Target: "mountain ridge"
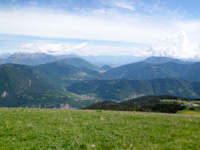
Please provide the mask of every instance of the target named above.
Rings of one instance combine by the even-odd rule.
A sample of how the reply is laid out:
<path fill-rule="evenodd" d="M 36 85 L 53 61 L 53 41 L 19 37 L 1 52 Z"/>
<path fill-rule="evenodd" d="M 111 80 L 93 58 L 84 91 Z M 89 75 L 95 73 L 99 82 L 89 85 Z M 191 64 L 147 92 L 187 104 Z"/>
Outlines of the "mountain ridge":
<path fill-rule="evenodd" d="M 162 64 L 171 62 L 181 64 L 187 64 L 192 62 L 190 62 L 182 61 L 178 59 L 167 57 L 162 57 L 152 56 L 150 57 L 149 57 L 142 62 L 144 62 L 152 64 Z"/>
<path fill-rule="evenodd" d="M 57 61 L 57 62 L 69 65 L 71 65 L 78 68 L 86 68 L 92 70 L 97 70 L 101 69 L 97 66 L 81 58 L 75 58 L 77 57 L 73 58 L 65 58 Z"/>
<path fill-rule="evenodd" d="M 93 93 L 97 95 L 97 97 L 103 100 L 104 101 L 121 101 L 126 99 L 130 99 L 134 97 L 137 97 L 145 95 L 174 95 L 189 98 L 199 98 L 200 96 L 200 90 L 198 90 L 198 87 L 200 87 L 200 82 L 194 81 L 193 82 L 181 79 L 177 79 L 173 78 L 172 79 L 166 78 L 157 78 L 159 79 L 147 80 L 125 79 L 100 80 L 96 80 L 82 81 L 77 83 L 71 84 L 71 85 L 67 87 L 67 90 L 74 93 L 82 95 L 84 94 L 88 95 Z"/>
<path fill-rule="evenodd" d="M 1 59 L 0 63 L 3 64 L 11 63 L 16 64 L 21 64 L 34 66 L 35 65 L 43 64 L 55 61 L 57 60 L 57 58 L 51 55 L 50 55 L 43 53 L 30 53 L 18 52 L 13 54 L 7 58 Z"/>
<path fill-rule="evenodd" d="M 180 64 L 172 62 L 161 64 L 152 64 L 144 62 L 141 62 L 124 65 L 120 67 L 108 69 L 108 71 L 97 71 L 90 68 L 96 66 L 86 61 L 79 58 L 68 58 L 34 66 L 14 64 L 6 64 L 0 65 L 0 106 L 22 106 L 43 105 L 41 106 L 54 104 L 57 106 L 60 104 L 66 103 L 78 108 L 79 108 L 98 101 L 106 101 L 110 100 L 115 101 L 120 101 L 144 95 L 160 95 L 165 94 L 174 95 L 192 98 L 200 98 L 200 84 L 199 79 L 200 67 L 200 63 L 184 64 Z"/>
<path fill-rule="evenodd" d="M 106 76 L 117 79 L 125 79 L 130 78 L 146 80 L 144 79 L 166 78 L 178 78 L 188 80 L 200 80 L 200 75 L 199 77 L 200 71 L 200 63 L 198 62 L 190 64 L 180 64 L 172 62 L 170 62 L 162 64 L 152 64 L 144 62 L 137 62 L 139 63 L 134 63 L 125 65 L 118 67 L 110 69 L 106 72 L 103 74 Z"/>

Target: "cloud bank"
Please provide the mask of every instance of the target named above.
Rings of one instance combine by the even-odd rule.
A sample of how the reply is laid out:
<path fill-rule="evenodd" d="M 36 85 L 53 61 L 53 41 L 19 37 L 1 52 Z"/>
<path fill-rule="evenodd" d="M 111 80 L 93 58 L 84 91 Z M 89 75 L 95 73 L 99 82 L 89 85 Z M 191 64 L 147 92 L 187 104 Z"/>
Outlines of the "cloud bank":
<path fill-rule="evenodd" d="M 54 42 L 34 41 L 24 41 L 23 51 L 35 52 L 38 51 L 53 54 L 57 54 L 76 53 L 82 55 L 123 55 L 146 56 L 164 56 L 176 58 L 190 59 L 200 59 L 199 53 L 200 29 L 200 19 L 193 14 L 187 14 L 191 9 L 180 11 L 176 8 L 183 3 L 179 2 L 176 2 L 176 7 L 172 8 L 165 2 L 158 0 L 134 0 L 94 0 L 96 1 L 86 0 L 81 1 L 79 0 L 53 0 L 45 1 L 35 0 L 34 2 L 31 0 L 9 0 L 0 2 L 0 35 L 10 35 L 12 36 L 25 35 L 25 37 L 36 37 L 35 40 L 44 38 L 52 40 Z M 10 49 L 21 44 L 17 44 L 18 41 L 6 42 L 0 41 L 0 50 L 7 51 L 3 49 L 10 44 Z M 136 47 L 120 45 L 119 43 L 125 42 L 134 43 L 143 45 L 143 47 Z M 65 39 L 78 40 L 87 41 L 76 44 L 63 41 Z M 91 42 L 92 41 L 107 41 L 99 45 Z M 145 47 L 145 45 L 152 45 L 151 47 Z M 160 39 L 166 39 L 159 42 Z M 153 45 L 152 44 L 152 43 L 158 43 Z"/>
<path fill-rule="evenodd" d="M 165 37 L 171 32 L 172 34 L 174 29 L 169 25 L 165 25 L 155 22 L 150 19 L 144 19 L 140 16 L 133 16 L 135 15 L 128 16 L 118 15 L 117 13 L 110 16 L 105 17 L 102 15 L 98 16 L 94 15 L 79 15 L 62 13 L 42 12 L 36 10 L 30 11 L 23 9 L 22 10 L 6 11 L 7 12 L 0 11 L 1 24 L 0 25 L 0 34 L 28 35 L 39 37 L 56 38 L 82 39 L 91 40 L 117 41 L 127 42 L 146 43 L 151 43 L 158 39 Z"/>
<path fill-rule="evenodd" d="M 164 40 L 159 42 L 159 43 L 150 47 L 147 51 L 147 55 L 158 56 L 162 56 L 175 58 L 184 59 L 199 59 L 200 57 L 200 48 L 198 44 L 191 43 L 187 36 L 185 32 L 183 31 L 179 33 L 169 37 Z"/>
<path fill-rule="evenodd" d="M 189 33 L 189 37 L 196 41 L 200 41 L 200 37 L 198 36 L 200 33 L 199 20 L 189 20 L 183 19 L 183 17 L 175 11 L 164 7 L 157 1 L 152 1 L 148 3 L 140 0 L 136 1 L 124 0 L 108 0 L 110 1 L 101 0 L 96 2 L 85 1 L 85 4 L 82 2 L 75 1 L 73 5 L 68 2 L 70 1 L 62 1 L 63 4 L 59 6 L 55 2 L 51 5 L 43 4 L 39 5 L 41 1 L 36 1 L 37 3 L 33 5 L 26 5 L 33 2 L 29 1 L 22 6 L 16 6 L 0 9 L 0 34 L 5 34 L 22 35 L 51 38 L 62 38 L 77 39 L 94 40 L 115 41 L 140 43 L 151 44 L 170 35 L 183 30 Z M 44 5 L 47 5 L 45 9 Z M 83 5 L 82 7 L 79 3 Z"/>
<path fill-rule="evenodd" d="M 159 56 L 176 58 L 181 59 L 194 59 L 199 60 L 200 58 L 200 48 L 198 44 L 191 43 L 186 34 L 184 31 L 180 32 L 180 33 L 170 36 L 163 40 L 149 47 L 132 47 L 118 46 L 98 45 L 91 43 L 81 43 L 77 44 L 63 43 L 28 43 L 22 46 L 24 52 L 39 52 L 51 54 L 68 54 L 89 55 L 131 55 L 140 57 Z"/>
<path fill-rule="evenodd" d="M 65 54 L 80 54 L 81 56 L 83 49 L 84 51 L 84 48 L 89 44 L 87 43 L 74 44 L 64 43 L 55 43 L 57 44 L 53 43 L 28 43 L 22 46 L 24 52 L 28 52 L 35 53 L 37 52 L 50 54 L 54 55 Z"/>
<path fill-rule="evenodd" d="M 29 52 L 33 53 L 37 52 L 50 54 L 53 55 L 71 54 L 86 55 L 91 55 L 95 56 L 100 55 L 132 55 L 139 56 L 142 54 L 137 54 L 138 51 L 143 49 L 136 47 L 126 47 L 120 46 L 96 45 L 92 43 L 81 43 L 77 44 L 65 43 L 48 43 L 34 42 L 32 43 L 28 43 L 23 45 L 22 48 L 22 52 Z"/>

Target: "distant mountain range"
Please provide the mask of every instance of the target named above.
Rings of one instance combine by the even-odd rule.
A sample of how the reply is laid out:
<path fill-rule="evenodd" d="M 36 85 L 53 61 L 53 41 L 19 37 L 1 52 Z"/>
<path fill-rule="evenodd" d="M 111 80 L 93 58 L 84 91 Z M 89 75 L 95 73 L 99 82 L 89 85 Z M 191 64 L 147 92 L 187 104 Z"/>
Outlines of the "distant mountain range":
<path fill-rule="evenodd" d="M 78 106 L 77 102 L 72 100 L 67 96 L 60 92 L 53 86 L 49 83 L 44 81 L 43 79 L 38 77 L 37 72 L 37 70 L 31 67 L 22 65 L 9 64 L 7 65 L 1 65 L 0 68 L 0 100 L 0 106 L 13 107 L 23 107 L 27 106 L 30 107 L 34 106 L 43 107 L 56 106 L 61 103 L 69 103 L 76 107 Z"/>
<path fill-rule="evenodd" d="M 180 59 L 175 59 L 167 57 L 157 57 L 153 56 L 151 57 L 150 57 L 144 60 L 143 62 L 154 64 L 159 64 L 170 63 L 174 62 L 172 63 L 183 64 L 189 64 L 193 62 L 189 62 L 178 60 Z"/>
<path fill-rule="evenodd" d="M 69 65 L 79 68 L 86 68 L 92 70 L 98 70 L 101 68 L 97 66 L 92 64 L 85 60 L 80 58 L 64 58 L 66 59 L 62 59 L 58 61 L 60 63 Z"/>
<path fill-rule="evenodd" d="M 167 78 L 179 78 L 189 80 L 200 80 L 200 75 L 199 77 L 200 71 L 200 63 L 184 64 L 177 63 L 171 62 L 159 64 L 155 64 L 143 62 L 137 62 L 139 63 L 134 63 L 122 66 L 108 70 L 105 74 L 105 76 L 112 78 L 120 79 L 124 79 L 131 78 L 144 80 L 145 79 Z"/>
<path fill-rule="evenodd" d="M 81 56 L 73 54 L 59 55 L 51 55 L 43 53 L 34 53 L 16 52 L 18 53 L 10 54 L 8 53 L 4 54 L 0 54 L 0 62 L 1 64 L 10 63 L 19 64 L 32 65 L 36 65 L 43 64 L 56 61 L 57 60 L 69 58 L 80 58 L 93 63 L 101 66 L 105 65 L 118 66 L 120 65 L 133 63 L 137 62 L 141 62 L 141 61 L 154 64 L 160 64 L 172 62 L 177 63 L 183 64 L 192 63 L 190 62 L 182 61 L 178 59 L 175 59 L 167 57 L 150 57 L 146 59 L 144 58 L 146 57 L 136 57 L 127 55 L 123 56 L 100 56 Z"/>
<path fill-rule="evenodd" d="M 87 100 L 78 102 L 78 99 L 74 99 L 75 96 L 66 92 L 64 87 L 72 82 L 76 82 L 80 80 L 87 79 L 87 78 L 92 79 L 95 73 L 96 73 L 98 77 L 98 72 L 96 71 L 89 70 L 85 68 L 81 69 L 68 65 L 56 62 L 46 64 L 37 66 L 29 66 L 14 64 L 10 64 L 0 65 L 0 106 L 13 107 L 26 107 L 24 106 L 33 107 L 44 107 L 49 108 L 54 107 L 58 108 L 62 104 L 70 104 L 70 106 L 77 108 L 83 107 L 87 104 L 92 102 Z M 69 98 L 72 96 L 74 98 Z"/>
<path fill-rule="evenodd" d="M 164 79 L 144 80 L 123 79 L 111 80 L 97 80 L 83 81 L 70 85 L 67 89 L 72 92 L 77 94 L 84 95 L 89 95 L 95 93 L 97 97 L 103 100 L 104 101 L 121 101 L 126 99 L 130 99 L 136 97 L 147 95 L 173 95 L 190 98 L 199 98 L 200 96 L 200 92 L 199 88 L 200 86 L 200 82 L 194 81 L 193 82 L 180 79 L 172 79 L 162 78 Z"/>
<path fill-rule="evenodd" d="M 1 54 L 0 57 L 0 64 L 11 63 L 17 64 L 34 65 L 44 64 L 47 63 L 62 59 L 69 58 L 80 58 L 93 63 L 100 66 L 106 65 L 117 66 L 125 64 L 130 63 L 136 62 L 144 60 L 144 57 L 137 57 L 126 55 L 128 56 L 108 56 L 104 55 L 100 56 L 80 56 L 75 54 L 57 55 L 50 55 L 42 53 L 29 53 L 17 52 L 19 53 L 9 54 Z"/>
<path fill-rule="evenodd" d="M 107 65 L 100 67 L 93 64 L 81 58 L 69 57 L 54 56 L 38 53 L 31 54 L 27 53 L 16 53 L 7 58 L 1 59 L 1 63 L 6 63 L 1 65 L 0 66 L 0 106 L 13 107 L 44 107 L 48 108 L 52 107 L 59 108 L 60 105 L 64 104 L 68 104 L 73 107 L 77 108 L 81 108 L 99 101 L 121 101 L 128 99 L 145 95 L 172 95 L 190 98 L 200 98 L 200 63 L 188 63 L 178 60 L 169 58 L 153 57 L 147 59 L 141 62 L 133 63 L 114 68 Z"/>
<path fill-rule="evenodd" d="M 18 52 L 20 53 L 15 53 L 8 57 L 9 58 L 0 59 L 0 63 L 3 64 L 11 63 L 14 64 L 19 64 L 32 65 L 30 66 L 36 65 L 43 64 L 56 61 L 57 59 L 56 57 L 42 53 L 24 53 Z"/>
<path fill-rule="evenodd" d="M 108 65 L 105 65 L 101 67 L 101 70 L 105 70 L 106 71 L 110 69 L 112 69 L 112 67 Z"/>

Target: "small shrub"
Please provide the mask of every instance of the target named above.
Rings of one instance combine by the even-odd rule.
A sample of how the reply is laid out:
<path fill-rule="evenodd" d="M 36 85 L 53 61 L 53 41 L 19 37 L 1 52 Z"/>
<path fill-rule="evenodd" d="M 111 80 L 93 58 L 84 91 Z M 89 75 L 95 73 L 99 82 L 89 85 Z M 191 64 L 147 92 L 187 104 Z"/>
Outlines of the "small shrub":
<path fill-rule="evenodd" d="M 190 107 L 189 110 L 195 110 L 195 108 L 194 107 Z"/>

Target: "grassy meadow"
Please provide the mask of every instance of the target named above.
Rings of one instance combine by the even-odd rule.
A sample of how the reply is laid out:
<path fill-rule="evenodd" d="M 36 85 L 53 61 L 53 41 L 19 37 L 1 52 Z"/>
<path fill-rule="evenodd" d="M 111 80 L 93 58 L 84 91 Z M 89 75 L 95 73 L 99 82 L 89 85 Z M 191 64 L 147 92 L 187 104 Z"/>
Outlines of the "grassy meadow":
<path fill-rule="evenodd" d="M 8 108 L 0 108 L 0 150 L 15 149 L 61 149 L 117 149 L 142 149 L 170 150 L 178 149 L 182 150 L 187 149 L 200 149 L 200 116 L 196 115 L 167 114 L 155 113 L 131 112 L 104 111 L 74 110 L 46 109 Z"/>
<path fill-rule="evenodd" d="M 194 107 L 194 110 L 190 110 L 188 107 L 187 109 L 178 111 L 177 114 L 181 114 L 190 115 L 200 115 L 200 108 L 198 107 Z"/>

